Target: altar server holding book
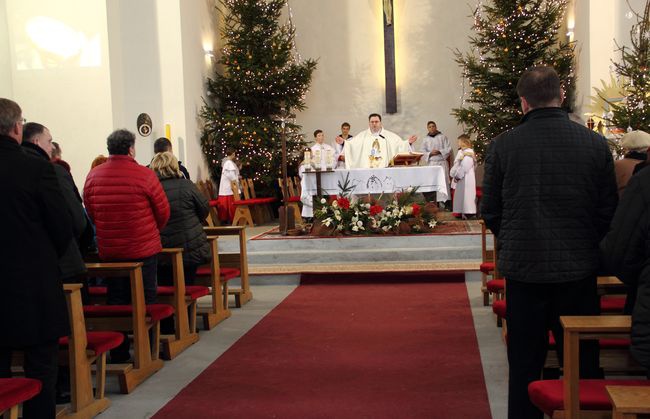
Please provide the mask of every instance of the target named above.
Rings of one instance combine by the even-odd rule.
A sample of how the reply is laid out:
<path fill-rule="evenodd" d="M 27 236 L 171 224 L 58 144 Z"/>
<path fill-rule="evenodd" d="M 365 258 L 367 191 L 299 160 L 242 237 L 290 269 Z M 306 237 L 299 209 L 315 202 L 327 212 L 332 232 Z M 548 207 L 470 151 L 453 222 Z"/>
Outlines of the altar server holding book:
<path fill-rule="evenodd" d="M 452 182 L 451 186 L 455 191 L 453 202 L 453 212 L 461 215 L 463 219 L 467 219 L 467 215 L 475 215 L 477 210 L 476 207 L 476 190 L 475 167 L 476 158 L 472 147 L 472 143 L 468 135 L 463 134 L 458 137 L 460 149 L 457 154 L 450 172 L 452 178 Z"/>

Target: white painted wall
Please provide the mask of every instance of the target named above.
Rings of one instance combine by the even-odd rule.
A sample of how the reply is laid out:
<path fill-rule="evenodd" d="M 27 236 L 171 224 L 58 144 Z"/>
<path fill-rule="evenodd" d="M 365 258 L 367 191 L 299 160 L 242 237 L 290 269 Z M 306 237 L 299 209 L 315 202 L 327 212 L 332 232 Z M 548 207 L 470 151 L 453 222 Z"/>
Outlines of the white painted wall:
<path fill-rule="evenodd" d="M 0 57 L 10 57 L 10 43 L 6 15 L 6 0 L 0 0 Z M 10 65 L 0 65 L 0 97 L 13 97 L 13 84 Z"/>
<path fill-rule="evenodd" d="M 332 0 L 317 2 L 306 0 L 294 0 L 290 2 L 297 31 L 296 42 L 299 53 L 304 57 L 320 59 L 307 100 L 308 109 L 297 116 L 298 123 L 302 125 L 307 139 L 311 140 L 314 129 L 324 129 L 328 143 L 338 134 L 341 122 L 346 121 L 352 125 L 353 135 L 367 128 L 367 116 L 374 111 L 383 114 L 384 127 L 404 137 L 415 134 L 422 138 L 426 133 L 426 121 L 434 120 L 453 142 L 462 131 L 450 114 L 451 109 L 460 105 L 461 87 L 460 69 L 453 60 L 453 48 L 467 49 L 467 40 L 472 22 L 470 15 L 475 2 L 435 0 L 394 0 L 394 6 L 398 101 L 398 113 L 393 115 L 385 114 L 382 2 L 373 0 L 354 1 Z M 416 147 L 420 146 L 421 140 L 417 140 Z"/>

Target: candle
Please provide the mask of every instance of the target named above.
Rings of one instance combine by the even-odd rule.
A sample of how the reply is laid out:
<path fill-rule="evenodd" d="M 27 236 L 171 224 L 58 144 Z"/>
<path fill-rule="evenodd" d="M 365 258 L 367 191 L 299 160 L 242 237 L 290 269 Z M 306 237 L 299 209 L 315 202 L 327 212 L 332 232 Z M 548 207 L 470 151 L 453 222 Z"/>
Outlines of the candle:
<path fill-rule="evenodd" d="M 304 160 L 303 164 L 306 166 L 310 166 L 311 164 L 311 152 L 308 148 L 304 153 Z"/>
<path fill-rule="evenodd" d="M 317 149 L 314 153 L 314 160 L 315 168 L 318 170 L 322 169 L 321 168 L 321 151 Z"/>
<path fill-rule="evenodd" d="M 167 139 L 171 139 L 171 128 L 170 124 L 165 124 L 165 136 Z"/>

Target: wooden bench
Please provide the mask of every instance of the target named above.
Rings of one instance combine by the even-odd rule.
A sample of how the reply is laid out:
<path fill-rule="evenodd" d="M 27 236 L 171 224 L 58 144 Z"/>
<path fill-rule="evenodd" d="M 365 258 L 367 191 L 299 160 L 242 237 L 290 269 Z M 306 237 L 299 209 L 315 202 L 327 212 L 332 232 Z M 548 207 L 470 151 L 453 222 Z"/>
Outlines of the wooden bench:
<path fill-rule="evenodd" d="M 490 294 L 494 294 L 494 299 L 498 300 L 503 298 L 503 292 L 501 292 L 503 287 L 499 287 L 499 283 L 493 281 L 499 281 L 499 277 L 497 269 L 496 238 L 493 236 L 492 248 L 490 250 L 487 245 L 487 236 L 489 231 L 483 220 L 479 220 L 481 227 L 482 261 L 480 268 L 482 279 L 481 291 L 483 295 L 483 305 L 488 306 L 490 302 Z M 488 282 L 492 281 L 493 283 L 489 286 Z M 498 320 L 499 325 L 502 323 Z M 491 280 L 487 280 L 489 276 Z"/>
<path fill-rule="evenodd" d="M 110 400 L 105 397 L 106 363 L 106 351 L 116 347 L 123 341 L 123 334 L 112 332 L 87 332 L 81 297 L 82 284 L 64 284 L 64 289 L 69 315 L 71 330 L 70 336 L 59 340 L 59 344 L 67 354 L 67 363 L 70 369 L 71 397 L 70 405 L 57 413 L 57 418 L 93 418 L 110 406 Z M 93 363 L 96 367 L 95 394 L 93 394 L 93 386 L 91 376 Z"/>
<path fill-rule="evenodd" d="M 273 197 L 258 197 L 255 189 L 255 185 L 253 179 L 249 178 L 247 179 L 243 179 L 242 183 L 248 187 L 243 188 L 244 195 L 246 199 L 256 200 L 260 202 L 256 206 L 255 204 L 254 209 L 257 208 L 256 212 L 258 213 L 259 221 L 259 225 L 273 220 L 274 218 L 273 210 L 271 204 L 277 202 L 277 198 Z"/>
<path fill-rule="evenodd" d="M 219 258 L 218 245 L 218 236 L 208 236 L 208 240 L 211 248 L 211 259 L 210 264 L 204 267 L 200 267 L 197 271 L 196 281 L 210 288 L 211 302 L 210 307 L 198 307 L 198 314 L 203 320 L 204 329 L 210 330 L 218 324 L 231 316 L 231 312 L 228 307 L 228 278 L 222 275 Z"/>
<path fill-rule="evenodd" d="M 640 386 L 649 386 L 650 382 L 646 380 L 607 380 L 590 379 L 580 380 L 579 375 L 579 346 L 580 340 L 588 339 L 617 338 L 630 336 L 631 320 L 630 316 L 562 316 L 560 320 L 564 329 L 564 380 L 547 380 L 535 381 L 529 385 L 529 393 L 532 402 L 552 418 L 608 417 L 611 409 L 605 387 L 609 385 Z"/>
<path fill-rule="evenodd" d="M 219 252 L 219 259 L 220 268 L 235 268 L 240 270 L 241 288 L 229 288 L 228 293 L 235 296 L 236 307 L 240 307 L 245 304 L 253 298 L 249 283 L 247 250 L 246 235 L 246 228 L 243 226 L 222 226 L 218 227 L 204 227 L 204 231 L 210 236 L 238 236 L 239 253 L 225 253 Z"/>
<path fill-rule="evenodd" d="M 18 419 L 19 406 L 24 402 L 34 397 L 39 394 L 42 388 L 42 384 L 39 380 L 27 378 L 0 378 L 0 415 L 4 415 L 4 419 Z"/>
<path fill-rule="evenodd" d="M 612 405 L 612 419 L 636 419 L 638 414 L 650 414 L 650 387 L 646 386 L 642 387 L 628 386 L 606 386 L 607 393 Z"/>
<path fill-rule="evenodd" d="M 215 195 L 213 186 L 212 181 L 208 179 L 209 180 L 203 181 L 198 181 L 195 183 L 198 189 L 204 196 L 209 202 L 210 208 L 206 221 L 209 226 L 221 225 L 220 224 L 217 208 L 217 200 L 218 196 Z"/>
<path fill-rule="evenodd" d="M 173 287 L 158 286 L 158 301 L 174 307 L 174 318 L 175 334 L 162 336 L 161 339 L 163 358 L 170 361 L 190 346 L 199 340 L 199 335 L 196 331 L 196 315 L 197 299 L 210 293 L 207 287 L 198 286 L 186 287 L 184 273 L 182 254 L 183 248 L 163 248 L 160 254 L 161 258 L 171 259 L 173 282 Z M 188 307 L 192 313 L 188 315 Z"/>
<path fill-rule="evenodd" d="M 163 367 L 163 361 L 159 359 L 160 341 L 160 328 L 159 321 L 173 314 L 173 307 L 163 304 L 145 305 L 141 262 L 129 262 L 125 263 L 87 263 L 88 277 L 101 277 L 111 281 L 111 278 L 128 276 L 130 281 L 132 302 L 130 307 L 116 306 L 84 306 L 87 327 L 91 330 L 103 330 L 133 332 L 134 362 L 126 364 L 110 364 L 107 368 L 107 374 L 118 376 L 121 393 L 127 394 L 149 377 Z M 152 329 L 152 345 L 150 345 L 149 330 Z"/>

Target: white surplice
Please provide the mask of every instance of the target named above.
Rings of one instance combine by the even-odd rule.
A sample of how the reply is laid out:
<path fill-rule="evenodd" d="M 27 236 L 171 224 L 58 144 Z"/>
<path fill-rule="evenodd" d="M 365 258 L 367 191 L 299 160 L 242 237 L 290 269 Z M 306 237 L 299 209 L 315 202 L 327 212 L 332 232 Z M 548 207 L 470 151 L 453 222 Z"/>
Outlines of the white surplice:
<path fill-rule="evenodd" d="M 449 176 L 448 176 L 450 168 L 447 160 L 451 152 L 450 144 L 448 138 L 442 133 L 438 132 L 433 138 L 427 134 L 424 139 L 422 144 L 421 151 L 423 155 L 422 159 L 430 166 L 439 166 L 443 168 L 445 175 L 447 195 L 450 198 L 450 187 Z M 436 150 L 440 151 L 440 154 L 431 154 L 432 150 Z M 441 203 L 440 199 L 437 200 Z"/>
<path fill-rule="evenodd" d="M 219 189 L 218 196 L 226 196 L 233 195 L 233 193 L 231 185 L 231 181 L 239 181 L 239 170 L 236 164 L 232 160 L 228 158 L 224 158 L 222 161 L 222 173 L 221 178 L 219 184 Z"/>
<path fill-rule="evenodd" d="M 453 212 L 461 214 L 476 214 L 477 210 L 476 205 L 476 189 L 475 166 L 474 150 L 468 147 L 467 149 L 459 150 L 450 171 L 452 178 L 452 186 L 455 190 L 453 202 Z"/>
<path fill-rule="evenodd" d="M 404 140 L 394 133 L 382 128 L 378 133 L 373 133 L 368 129 L 361 132 L 345 143 L 345 165 L 346 169 L 362 168 L 380 168 L 387 167 L 390 161 L 396 154 L 403 153 L 408 153 L 410 149 L 408 141 Z"/>

